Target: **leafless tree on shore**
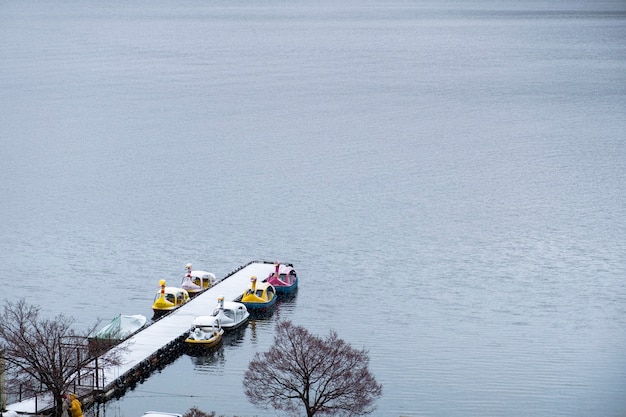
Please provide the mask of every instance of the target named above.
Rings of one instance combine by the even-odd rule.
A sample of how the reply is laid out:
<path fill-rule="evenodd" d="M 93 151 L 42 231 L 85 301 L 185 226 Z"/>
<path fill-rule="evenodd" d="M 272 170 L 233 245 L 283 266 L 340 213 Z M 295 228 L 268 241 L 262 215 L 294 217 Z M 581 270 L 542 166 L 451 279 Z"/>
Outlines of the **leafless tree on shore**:
<path fill-rule="evenodd" d="M 256 353 L 245 374 L 243 383 L 247 397 L 254 404 L 266 408 L 272 408 L 296 415 L 304 409 L 308 417 L 316 416 L 356 416 L 370 414 L 375 410 L 374 402 L 382 393 L 382 385 L 378 384 L 368 369 L 369 359 L 367 351 L 355 349 L 338 337 L 333 330 L 325 340 L 309 333 L 305 328 L 294 325 L 289 321 L 281 321 L 276 326 L 276 335 L 272 347 L 265 353 Z"/>
<path fill-rule="evenodd" d="M 22 395 L 34 395 L 42 391 L 49 391 L 54 399 L 55 415 L 60 416 L 62 411 L 63 394 L 76 384 L 78 377 L 91 369 L 94 363 L 94 357 L 90 355 L 87 346 L 87 336 L 92 332 L 93 328 L 83 333 L 79 333 L 72 329 L 75 322 L 73 318 L 61 314 L 51 319 L 40 318 L 40 308 L 26 303 L 24 299 L 14 302 L 6 301 L 0 317 L 0 352 L 3 352 L 7 367 L 7 382 L 9 386 L 21 387 Z M 118 363 L 119 359 L 116 355 L 106 355 L 98 365 L 101 369 Z"/>

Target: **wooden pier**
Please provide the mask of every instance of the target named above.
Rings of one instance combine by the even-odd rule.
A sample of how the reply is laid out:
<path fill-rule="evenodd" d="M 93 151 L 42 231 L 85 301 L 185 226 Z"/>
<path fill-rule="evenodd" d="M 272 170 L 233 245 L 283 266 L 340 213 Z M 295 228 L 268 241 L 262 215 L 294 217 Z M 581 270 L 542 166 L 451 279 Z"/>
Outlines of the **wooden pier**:
<path fill-rule="evenodd" d="M 112 397 L 119 397 L 130 387 L 149 376 L 152 371 L 162 368 L 180 355 L 182 343 L 188 332 L 195 317 L 202 315 L 210 315 L 217 303 L 218 297 L 223 296 L 225 300 L 233 300 L 247 289 L 252 274 L 262 280 L 274 271 L 274 263 L 265 261 L 252 261 L 229 274 L 212 287 L 198 295 L 184 305 L 163 317 L 105 353 L 99 358 L 94 358 L 93 365 L 87 368 L 95 370 L 87 377 L 92 382 L 88 385 L 80 384 L 77 394 L 85 406 L 98 402 L 103 402 Z M 29 415 L 50 413 L 54 407 L 52 396 L 47 392 L 34 397 L 6 406 L 8 411 Z M 102 361 L 109 354 L 120 358 L 120 365 L 98 370 L 97 363 Z M 84 374 L 80 379 L 85 379 Z"/>

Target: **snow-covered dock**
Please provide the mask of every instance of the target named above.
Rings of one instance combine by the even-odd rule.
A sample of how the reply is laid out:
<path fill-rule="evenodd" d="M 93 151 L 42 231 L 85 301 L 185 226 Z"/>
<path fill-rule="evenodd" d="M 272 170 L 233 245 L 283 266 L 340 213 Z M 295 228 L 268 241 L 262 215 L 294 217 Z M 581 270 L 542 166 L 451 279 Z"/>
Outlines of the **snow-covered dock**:
<path fill-rule="evenodd" d="M 80 393 L 87 403 L 111 396 L 126 388 L 125 385 L 134 383 L 155 368 L 167 362 L 166 356 L 178 346 L 188 331 L 194 318 L 198 316 L 211 314 L 219 296 L 224 296 L 225 300 L 233 300 L 246 289 L 252 275 L 264 280 L 274 269 L 274 262 L 252 261 L 231 273 L 212 287 L 195 297 L 186 304 L 137 333 L 103 355 L 118 355 L 122 364 L 98 371 L 97 380 L 90 392 Z M 23 414 L 42 414 L 53 407 L 51 395 L 44 393 L 36 398 L 32 398 L 16 403 L 7 405 L 7 410 Z"/>

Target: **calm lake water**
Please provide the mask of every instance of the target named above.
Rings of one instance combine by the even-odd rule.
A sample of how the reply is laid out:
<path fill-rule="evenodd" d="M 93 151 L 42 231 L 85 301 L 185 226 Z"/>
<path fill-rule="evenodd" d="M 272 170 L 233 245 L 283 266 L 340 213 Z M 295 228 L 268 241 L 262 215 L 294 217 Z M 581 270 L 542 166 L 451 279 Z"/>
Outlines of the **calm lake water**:
<path fill-rule="evenodd" d="M 161 277 L 177 283 L 188 261 L 221 277 L 252 259 L 292 262 L 302 278 L 298 295 L 267 320 L 252 322 L 241 335 L 207 358 L 181 357 L 122 398 L 86 414 L 90 417 L 136 417 L 152 409 L 183 413 L 192 406 L 230 416 L 274 416 L 279 414 L 253 407 L 243 394 L 243 374 L 254 353 L 270 347 L 276 320 L 287 319 L 325 337 L 332 328 L 354 347 L 369 349 L 371 369 L 384 389 L 374 416 L 626 416 L 626 4 L 622 1 L 407 1 L 146 1 L 26 1 L 0 3 L 0 256 L 1 299 L 25 297 L 49 318 L 61 312 L 76 318 L 79 329 L 122 313 L 150 315 L 151 300 Z"/>

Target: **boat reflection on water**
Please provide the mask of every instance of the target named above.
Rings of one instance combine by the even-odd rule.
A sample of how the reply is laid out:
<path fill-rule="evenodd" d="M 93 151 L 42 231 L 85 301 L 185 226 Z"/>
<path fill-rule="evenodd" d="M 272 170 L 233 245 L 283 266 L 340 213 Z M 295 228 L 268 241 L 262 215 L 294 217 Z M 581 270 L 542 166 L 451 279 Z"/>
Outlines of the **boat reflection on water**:
<path fill-rule="evenodd" d="M 249 324 L 249 320 L 247 323 L 241 326 L 234 330 L 228 332 L 224 334 L 223 339 L 223 346 L 239 346 L 243 344 L 248 326 Z"/>
<path fill-rule="evenodd" d="M 224 349 L 222 344 L 218 348 L 207 350 L 203 352 L 199 351 L 194 351 L 194 353 L 186 352 L 194 366 L 194 369 L 203 369 L 208 370 L 209 367 L 213 368 L 216 365 L 224 365 Z"/>
<path fill-rule="evenodd" d="M 281 319 L 281 317 L 291 317 L 293 312 L 296 308 L 297 302 L 297 295 L 298 291 L 296 288 L 291 294 L 281 296 L 281 297 L 277 303 L 275 310 L 273 313 L 274 321 L 277 321 Z"/>
<path fill-rule="evenodd" d="M 223 370 L 225 363 L 225 356 L 223 344 L 220 344 L 220 346 L 216 348 L 202 352 L 200 351 L 186 352 L 193 365 L 194 371 L 201 373 L 211 374 L 220 372 Z"/>

